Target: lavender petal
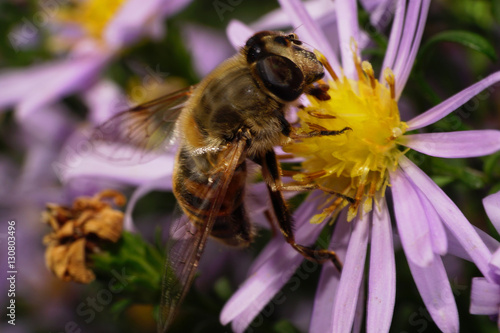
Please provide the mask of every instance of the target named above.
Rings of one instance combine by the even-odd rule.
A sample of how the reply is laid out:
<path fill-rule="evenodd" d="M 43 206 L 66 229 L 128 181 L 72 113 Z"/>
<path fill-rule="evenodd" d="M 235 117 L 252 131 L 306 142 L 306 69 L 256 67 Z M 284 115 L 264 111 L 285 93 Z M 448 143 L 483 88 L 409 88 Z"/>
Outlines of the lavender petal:
<path fill-rule="evenodd" d="M 329 264 L 323 265 L 315 296 L 313 309 L 309 331 L 311 333 L 321 333 L 326 332 L 332 327 L 334 318 L 333 317 L 334 300 L 336 295 L 340 278 L 340 274 L 336 268 Z M 337 221 L 337 225 L 331 240 L 329 249 L 334 250 L 341 261 L 345 262 L 346 251 L 348 246 L 351 233 L 352 224 L 346 221 L 345 210 Z"/>
<path fill-rule="evenodd" d="M 433 259 L 427 267 L 421 267 L 408 260 L 408 263 L 418 290 L 432 318 L 441 331 L 446 332 L 459 332 L 459 327 L 458 312 L 451 287 L 443 264 L 439 255 L 435 254 Z"/>
<path fill-rule="evenodd" d="M 134 192 L 128 202 L 125 213 L 124 220 L 124 229 L 133 232 L 137 231 L 133 221 L 132 214 L 136 204 L 140 198 L 152 191 L 157 190 L 162 190 L 166 191 L 172 189 L 171 182 L 171 177 L 166 178 L 162 178 L 153 180 L 143 184 L 138 187 Z"/>
<path fill-rule="evenodd" d="M 234 54 L 234 50 L 223 33 L 207 27 L 193 24 L 188 24 L 183 27 L 183 35 L 187 43 L 187 48 L 193 58 L 193 63 L 197 74 L 201 77 L 205 77 L 220 63 Z"/>
<path fill-rule="evenodd" d="M 422 267 L 427 266 L 433 259 L 432 245 L 428 223 L 426 217 L 414 186 L 400 170 L 396 170 L 390 173 L 394 203 L 394 209 L 398 230 L 404 250 L 408 260 Z"/>
<path fill-rule="evenodd" d="M 231 20 L 228 25 L 226 29 L 226 33 L 231 44 L 237 51 L 244 46 L 246 42 L 255 32 L 255 31 L 240 21 L 236 20 Z"/>
<path fill-rule="evenodd" d="M 498 193 L 492 194 L 488 196 L 483 199 L 483 204 L 486 212 L 489 218 L 493 225 L 500 234 L 500 190 Z"/>
<path fill-rule="evenodd" d="M 445 228 L 446 234 L 448 241 L 448 249 L 447 253 L 452 255 L 469 261 L 473 261 L 471 257 L 454 234 L 454 233 L 447 228 Z M 500 243 L 495 239 L 480 229 L 474 226 L 474 229 L 486 246 L 490 252 L 493 252 L 500 247 Z M 490 264 L 495 259 L 491 258 Z"/>
<path fill-rule="evenodd" d="M 394 19 L 391 30 L 390 34 L 389 41 L 381 71 L 379 79 L 382 83 L 384 79 L 384 75 L 383 71 L 387 68 L 394 68 L 396 60 L 398 55 L 397 51 L 401 42 L 401 37 L 404 26 L 406 5 L 406 0 L 397 0 Z M 398 84 L 398 81 L 395 83 Z"/>
<path fill-rule="evenodd" d="M 252 28 L 257 31 L 282 29 L 286 27 L 294 27 L 294 23 L 286 12 L 281 7 L 264 15 L 257 21 L 251 24 Z M 335 4 L 329 0 L 312 0 L 303 3 L 308 13 L 310 14 L 314 21 L 319 22 L 320 25 L 328 24 L 336 21 L 335 8 Z"/>
<path fill-rule="evenodd" d="M 367 246 L 369 235 L 369 222 L 370 224 L 369 214 L 363 214 L 362 218 L 356 218 L 353 222 L 353 229 L 347 250 L 346 257 L 335 299 L 333 317 L 335 318 L 332 329 L 328 331 L 341 333 L 342 332 L 351 332 L 356 309 L 357 300 L 359 296 L 360 285 L 364 272 Z"/>
<path fill-rule="evenodd" d="M 94 56 L 75 59 L 64 60 L 53 64 L 52 72 L 47 71 L 47 78 L 38 77 L 42 80 L 37 88 L 33 90 L 29 97 L 20 101 L 16 115 L 17 120 L 21 122 L 42 107 L 49 104 L 62 97 L 80 90 L 82 90 L 92 85 L 96 80 L 102 68 L 110 58 L 111 54 L 99 54 Z"/>
<path fill-rule="evenodd" d="M 341 67 L 337 57 L 330 46 L 326 37 L 318 25 L 311 17 L 305 8 L 303 3 L 298 0 L 278 0 L 281 6 L 290 17 L 291 21 L 296 23 L 298 25 L 303 25 L 305 28 L 300 30 L 300 35 L 302 39 L 307 41 L 309 45 L 321 51 L 332 65 L 332 67 L 337 74 L 341 73 Z"/>
<path fill-rule="evenodd" d="M 428 199 L 432 204 L 446 226 L 454 235 L 459 241 L 461 245 L 471 257 L 478 268 L 486 278 L 492 278 L 488 267 L 488 263 L 491 258 L 491 253 L 472 226 L 455 204 L 451 200 L 429 177 L 406 157 L 402 156 L 398 162 L 404 172 Z"/>
<path fill-rule="evenodd" d="M 394 67 L 392 68 L 396 78 L 396 86 L 401 89 L 397 89 L 399 92 L 402 88 L 399 83 L 399 78 L 403 71 L 404 67 L 408 65 L 407 62 L 410 54 L 414 39 L 415 34 L 417 30 L 417 25 L 420 13 L 420 8 L 423 0 L 408 2 L 408 6 L 405 15 L 403 27 L 403 31 L 401 37 L 400 42 L 397 48 L 397 54 L 396 52 Z M 397 93 L 396 96 L 400 96 Z"/>
<path fill-rule="evenodd" d="M 109 80 L 101 80 L 84 92 L 83 97 L 90 110 L 89 117 L 88 117 L 92 124 L 96 126 L 103 123 L 114 115 L 131 107 L 128 103 L 127 99 L 116 83 Z"/>
<path fill-rule="evenodd" d="M 445 229 L 439 216 L 432 205 L 429 201 L 421 191 L 417 190 L 418 197 L 421 203 L 426 216 L 429 227 L 432 245 L 434 253 L 441 255 L 445 255 L 447 252 L 448 245 L 446 233 Z"/>
<path fill-rule="evenodd" d="M 413 130 L 421 128 L 433 123 L 443 118 L 450 113 L 458 108 L 485 89 L 500 81 L 500 71 L 490 75 L 482 80 L 463 90 L 422 114 L 414 118 L 407 122 L 408 130 Z M 477 102 L 484 99 L 484 97 L 476 101 Z"/>
<path fill-rule="evenodd" d="M 371 244 L 369 274 L 368 299 L 367 312 L 367 332 L 388 332 L 391 324 L 394 309 L 396 289 L 396 279 L 395 262 L 391 223 L 388 208 L 384 199 L 378 205 L 374 205 L 373 217 L 371 235 Z"/>
<path fill-rule="evenodd" d="M 396 81 L 396 99 L 398 100 L 405 86 L 409 76 L 414 63 L 417 52 L 420 44 L 428 13 L 430 4 L 430 0 L 425 0 L 421 2 L 420 12 L 418 18 L 418 25 L 416 29 L 413 26 L 413 30 L 409 30 L 409 32 L 407 33 L 414 32 L 413 40 L 411 42 L 411 47 L 407 56 L 402 58 L 401 64 L 401 68 L 398 76 L 396 73 L 399 71 L 395 67 Z M 412 7 L 412 3 L 418 3 L 415 1 L 410 3 L 408 10 L 411 16 Z M 398 60 L 400 56 L 398 53 Z"/>
<path fill-rule="evenodd" d="M 489 282 L 484 278 L 472 278 L 471 300 L 470 311 L 471 314 L 491 315 L 498 315 L 500 306 L 500 285 L 493 283 Z"/>
<path fill-rule="evenodd" d="M 428 155 L 446 158 L 461 158 L 474 157 L 488 155 L 500 150 L 500 131 L 496 130 L 472 130 L 468 131 L 449 132 L 435 133 L 427 133 L 408 135 L 404 135 L 404 145 L 415 150 Z"/>
<path fill-rule="evenodd" d="M 105 158 L 106 147 L 101 147 L 99 143 L 90 144 L 87 137 L 78 133 L 70 139 L 68 143 L 63 149 L 58 161 L 55 161 L 52 166 L 54 170 L 58 175 L 61 181 L 67 182 L 75 178 L 87 177 L 104 178 L 119 181 L 127 184 L 138 185 L 161 178 L 171 178 L 173 168 L 175 161 L 175 153 L 171 152 L 159 154 L 145 163 L 139 164 L 121 164 Z M 134 147 L 129 149 L 135 151 Z M 96 153 L 97 150 L 101 154 Z"/>
<path fill-rule="evenodd" d="M 167 2 L 164 0 L 152 0 L 148 1 L 136 0 L 129 0 L 123 3 L 121 7 L 113 18 L 108 24 L 104 31 L 104 35 L 107 45 L 116 50 L 136 42 L 140 38 L 147 34 L 154 32 L 153 37 L 160 38 L 163 33 L 163 25 L 158 25 L 159 22 L 163 21 L 163 8 Z"/>
<path fill-rule="evenodd" d="M 338 21 L 339 39 L 342 62 L 344 73 L 348 79 L 358 79 L 357 73 L 353 59 L 353 50 L 351 41 L 353 40 L 357 43 L 359 43 L 359 30 L 357 16 L 357 6 L 356 1 L 348 0 L 337 0 L 336 4 L 337 6 L 337 13 L 341 13 L 337 17 Z M 359 50 L 356 50 L 356 56 L 359 56 Z"/>
<path fill-rule="evenodd" d="M 225 305 L 220 315 L 220 321 L 224 325 L 232 321 L 232 327 L 235 332 L 243 332 L 264 307 L 292 276 L 304 258 L 285 241 L 281 235 L 278 235 L 261 253 L 251 268 L 252 273 Z M 296 217 L 297 227 L 296 235 L 297 239 L 297 243 L 307 245 L 314 241 L 322 230 L 316 225 L 308 223 L 309 219 L 317 212 L 317 205 L 311 204 L 306 202 L 299 207 L 296 213 Z M 313 199 L 321 193 L 316 192 L 311 195 L 311 200 L 313 203 L 318 201 Z"/>

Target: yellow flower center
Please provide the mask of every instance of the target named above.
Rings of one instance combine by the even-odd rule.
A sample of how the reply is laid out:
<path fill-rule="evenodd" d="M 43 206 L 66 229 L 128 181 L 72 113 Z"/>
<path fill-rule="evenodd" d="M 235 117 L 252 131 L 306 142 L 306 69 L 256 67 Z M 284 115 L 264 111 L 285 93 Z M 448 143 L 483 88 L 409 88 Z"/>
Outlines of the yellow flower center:
<path fill-rule="evenodd" d="M 355 202 L 349 207 L 348 220 L 352 220 L 357 214 L 360 204 L 366 213 L 372 210 L 374 197 L 383 197 L 388 181 L 388 170 L 396 167 L 400 156 L 405 153 L 398 149 L 398 138 L 406 132 L 407 124 L 401 122 L 395 94 L 395 76 L 389 68 L 384 71 L 385 84 L 380 83 L 375 77 L 371 64 L 366 61 L 362 63 L 356 55 L 354 58 L 359 78 L 356 82 L 345 77 L 341 80 L 331 71 L 334 81 L 330 81 L 328 93 L 331 99 L 323 102 L 309 96 L 311 105 L 298 111 L 301 125 L 300 131 L 307 133 L 313 131 L 335 131 L 350 128 L 342 134 L 316 136 L 296 141 L 284 147 L 285 151 L 304 158 L 301 172 L 293 176 L 294 180 L 303 183 L 315 182 L 324 189 L 353 198 Z M 331 216 L 347 205 L 347 201 L 339 197 L 329 196 L 323 207 L 323 212 L 315 216 L 311 222 L 318 223 Z"/>
<path fill-rule="evenodd" d="M 124 1 L 125 0 L 109 0 L 105 1 L 99 0 L 88 0 L 84 1 L 75 1 L 68 7 L 61 11 L 59 18 L 62 21 L 81 26 L 86 32 L 88 36 L 97 39 L 101 39 L 105 28 L 106 28 L 112 18 L 114 17 Z"/>

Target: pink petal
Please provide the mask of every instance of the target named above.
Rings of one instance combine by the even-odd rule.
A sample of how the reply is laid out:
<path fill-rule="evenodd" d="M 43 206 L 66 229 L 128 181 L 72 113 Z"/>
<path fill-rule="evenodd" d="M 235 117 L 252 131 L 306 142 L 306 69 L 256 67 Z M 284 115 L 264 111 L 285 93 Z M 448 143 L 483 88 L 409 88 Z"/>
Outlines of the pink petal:
<path fill-rule="evenodd" d="M 472 283 L 470 312 L 470 314 L 493 315 L 498 315 L 500 307 L 500 285 L 493 283 L 489 282 L 484 278 L 473 278 Z"/>
<path fill-rule="evenodd" d="M 414 19 L 413 14 L 413 10 L 415 10 L 415 19 L 418 19 L 418 28 L 407 26 L 405 21 L 405 30 L 403 33 L 403 37 L 408 33 L 411 37 L 411 49 L 405 49 L 406 45 L 402 45 L 402 50 L 398 50 L 398 60 L 401 60 L 401 66 L 399 70 L 396 65 L 394 71 L 396 78 L 396 99 L 399 99 L 406 83 L 413 65 L 420 43 L 425 25 L 426 20 L 430 4 L 430 0 L 425 0 L 421 2 L 420 12 L 417 7 L 412 9 L 412 4 L 417 5 L 418 1 L 409 2 L 408 13 L 406 18 L 408 21 L 408 16 L 411 16 L 410 23 Z M 403 51 L 410 52 L 402 56 L 399 52 Z M 407 33 L 406 27 L 409 28 Z M 404 37 L 403 38 L 403 44 L 404 42 Z"/>
<path fill-rule="evenodd" d="M 422 0 L 415 1 L 409 2 L 405 15 L 403 30 L 401 37 L 400 42 L 397 49 L 396 58 L 393 70 L 396 78 L 396 85 L 399 89 L 399 78 L 407 64 L 408 57 L 412 47 L 415 34 L 419 17 Z M 409 64 L 413 66 L 413 63 Z"/>
<path fill-rule="evenodd" d="M 321 333 L 326 332 L 332 327 L 334 318 L 333 317 L 334 299 L 335 299 L 340 278 L 340 274 L 336 268 L 332 265 L 323 265 L 321 274 L 314 299 L 314 304 L 309 331 L 311 333 Z M 345 213 L 342 213 L 338 220 L 329 248 L 335 251 L 341 261 L 345 262 L 346 252 L 350 237 L 352 224 L 346 221 Z"/>
<path fill-rule="evenodd" d="M 204 77 L 210 73 L 213 69 L 223 61 L 233 55 L 235 52 L 224 34 L 217 30 L 206 27 L 193 24 L 183 26 L 183 34 L 187 43 L 186 47 L 193 59 L 193 64 L 197 73 L 200 77 Z"/>
<path fill-rule="evenodd" d="M 87 86 L 91 83 L 91 78 L 96 76 L 107 58 L 104 54 L 103 57 L 90 57 L 74 59 L 65 59 L 17 70 L 4 71 L 0 73 L 0 85 L 2 88 L 0 91 L 0 109 L 20 103 L 21 103 L 21 115 L 15 115 L 23 119 L 44 105 L 54 101 L 65 95 Z"/>
<path fill-rule="evenodd" d="M 97 126 L 103 123 L 114 115 L 131 107 L 128 103 L 128 101 L 125 95 L 118 86 L 118 85 L 109 80 L 101 80 L 84 92 L 83 97 L 90 110 L 89 118 L 93 125 Z"/>
<path fill-rule="evenodd" d="M 191 0 L 165 0 L 167 1 L 163 1 L 163 10 L 162 14 L 168 16 L 166 17 L 170 17 L 174 15 L 179 12 L 186 7 L 193 1 Z"/>
<path fill-rule="evenodd" d="M 383 0 L 381 1 L 377 0 L 375 1 L 361 1 L 361 5 L 370 13 L 370 21 L 373 26 L 376 30 L 376 33 L 387 30 L 387 26 L 392 22 L 392 18 L 396 10 L 396 5 L 394 0 Z M 367 44 L 371 41 L 369 35 L 367 34 L 361 29 L 360 34 L 360 49 L 364 49 Z"/>
<path fill-rule="evenodd" d="M 296 240 L 299 244 L 304 243 L 312 243 L 314 238 L 311 236 L 317 232 L 318 227 L 310 223 L 309 222 L 312 216 L 317 213 L 317 205 L 314 200 L 321 200 L 322 191 L 316 191 L 311 194 L 295 213 L 294 216 L 296 232 L 295 233 Z M 282 250 L 283 247 L 287 248 L 290 247 L 285 241 L 281 233 L 277 233 L 273 238 L 259 255 L 253 262 L 252 266 L 249 271 L 248 276 L 252 275 L 260 269 L 260 267 L 273 257 L 276 257 L 276 253 Z M 269 203 L 269 197 L 267 193 L 261 197 Z"/>
<path fill-rule="evenodd" d="M 371 12 L 372 11 L 377 9 L 377 7 L 383 7 L 381 6 L 388 7 L 392 1 L 393 0 L 362 0 L 360 1 L 362 5 L 366 10 Z"/>
<path fill-rule="evenodd" d="M 447 240 L 446 231 L 443 225 L 439 216 L 430 202 L 420 190 L 417 190 L 418 196 L 421 203 L 426 216 L 429 227 L 433 250 L 434 253 L 441 255 L 445 255 L 447 252 L 448 243 Z"/>
<path fill-rule="evenodd" d="M 446 226 L 455 236 L 459 241 L 462 246 L 471 257 L 476 265 L 485 277 L 491 278 L 488 267 L 488 263 L 491 257 L 491 252 L 490 252 L 473 227 L 458 208 L 444 192 L 421 170 L 406 157 L 402 156 L 399 161 L 399 165 L 403 168 L 404 172 L 429 200 L 439 215 Z"/>
<path fill-rule="evenodd" d="M 405 253 L 409 261 L 423 267 L 429 264 L 433 259 L 432 245 L 428 223 L 423 208 L 416 191 L 411 182 L 399 169 L 390 174 L 394 204 L 394 209 L 398 230 Z"/>
<path fill-rule="evenodd" d="M 294 28 L 295 24 L 290 17 L 281 7 L 264 15 L 257 21 L 251 24 L 252 28 L 257 31 L 282 29 L 286 27 L 290 27 Z M 321 22 L 323 24 L 336 21 L 335 4 L 330 0 L 311 0 L 303 3 L 307 11 L 311 16 L 315 22 Z"/>
<path fill-rule="evenodd" d="M 436 133 L 427 133 L 408 135 L 404 135 L 404 145 L 415 150 L 431 156 L 447 158 L 457 158 L 474 157 L 488 155 L 500 150 L 500 131 L 496 130 L 473 130 L 469 131 L 448 132 Z"/>
<path fill-rule="evenodd" d="M 398 0 L 395 9 L 395 14 L 393 24 L 391 30 L 388 46 L 386 51 L 384 61 L 382 66 L 379 80 L 384 83 L 384 75 L 383 71 L 387 68 L 394 68 L 396 60 L 398 55 L 397 51 L 401 42 L 401 35 L 404 27 L 405 15 L 406 4 L 406 0 Z M 398 80 L 395 82 L 398 83 Z"/>
<path fill-rule="evenodd" d="M 30 143 L 28 147 L 36 145 L 43 145 L 45 149 L 49 149 L 54 151 L 54 153 L 58 152 L 69 135 L 74 131 L 77 126 L 77 119 L 74 118 L 69 110 L 61 104 L 56 104 L 41 108 L 35 113 L 23 121 L 20 125 L 27 135 L 27 139 Z"/>
<path fill-rule="evenodd" d="M 493 225 L 500 234 L 500 192 L 496 193 L 488 196 L 483 199 L 483 204 L 486 212 Z"/>
<path fill-rule="evenodd" d="M 140 164 L 124 164 L 120 162 L 107 159 L 102 155 L 97 154 L 96 151 L 104 152 L 104 150 L 97 142 L 94 147 L 88 140 L 87 136 L 83 136 L 81 135 L 75 135 L 63 149 L 59 160 L 53 163 L 52 167 L 62 182 L 67 182 L 74 178 L 91 177 L 106 178 L 134 185 L 139 185 L 147 182 L 166 177 L 171 178 L 175 160 L 175 153 L 171 152 L 163 154 L 154 155 L 148 162 Z"/>
<path fill-rule="evenodd" d="M 21 101 L 22 99 L 27 97 L 26 92 L 28 91 L 32 91 L 51 78 L 54 74 L 56 72 L 66 65 L 67 61 L 54 61 L 54 62 L 37 65 L 21 69 L 13 69 L 0 72 L 0 85 L 2 88 L 0 91 L 0 109 L 5 109 Z"/>
<path fill-rule="evenodd" d="M 330 331 L 339 333 L 344 332 L 351 332 L 353 323 L 360 286 L 364 272 L 367 246 L 369 234 L 369 224 L 370 222 L 368 214 L 363 214 L 362 218 L 353 220 L 353 229 L 347 250 L 346 257 L 335 299 L 333 317 L 334 317 L 332 329 Z"/>
<path fill-rule="evenodd" d="M 449 230 L 445 228 L 447 236 L 448 242 L 448 254 L 451 254 L 455 256 L 469 261 L 473 261 L 468 252 L 464 249 L 462 245 L 455 235 Z M 494 252 L 496 250 L 500 247 L 500 243 L 495 239 L 480 229 L 474 226 L 474 229 L 486 246 L 490 252 Z M 494 256 L 490 261 L 490 267 L 493 260 L 494 260 Z"/>
<path fill-rule="evenodd" d="M 365 313 L 366 297 L 366 276 L 367 275 L 363 274 L 360 284 L 357 302 L 356 307 L 353 324 L 352 333 L 360 333 L 363 326 L 365 316 L 364 311 Z"/>
<path fill-rule="evenodd" d="M 137 187 L 128 201 L 125 213 L 124 220 L 124 229 L 129 231 L 136 232 L 137 230 L 134 224 L 132 215 L 136 204 L 140 198 L 149 193 L 155 190 L 161 190 L 166 191 L 172 189 L 171 181 L 171 177 L 167 177 L 165 178 L 155 179 L 146 183 L 144 183 Z"/>
<path fill-rule="evenodd" d="M 151 0 L 147 1 L 139 0 L 129 0 L 124 2 L 116 14 L 109 23 L 104 32 L 105 40 L 110 47 L 116 50 L 136 42 L 140 38 L 147 34 L 154 33 L 154 37 L 159 38 L 163 33 L 163 8 L 167 2 L 164 0 Z"/>
<path fill-rule="evenodd" d="M 408 263 L 418 290 L 432 318 L 441 331 L 446 332 L 459 332 L 459 326 L 458 313 L 453 294 L 445 269 L 440 256 L 436 254 L 433 259 L 427 267 L 421 267 L 408 260 Z"/>
<path fill-rule="evenodd" d="M 499 277 L 500 277 L 500 244 L 494 251 L 492 258 L 489 265 L 490 265 L 490 269 Z M 499 281 L 497 277 L 497 279 L 497 284 Z"/>
<path fill-rule="evenodd" d="M 278 235 L 261 253 L 254 264 L 258 267 L 251 269 L 252 273 L 225 305 L 220 315 L 220 321 L 224 325 L 232 321 L 232 327 L 235 332 L 243 332 L 264 307 L 286 283 L 294 273 L 304 258 L 287 243 L 285 243 L 281 235 Z M 302 216 L 301 221 L 297 220 L 296 240 L 300 244 L 308 245 L 316 239 L 320 232 L 321 228 L 308 222 L 311 216 L 317 212 L 317 206 L 306 202 L 300 206 L 296 213 L 296 216 Z M 265 261 L 259 258 L 261 257 L 265 258 Z M 320 194 L 316 191 L 316 195 Z"/>
<path fill-rule="evenodd" d="M 231 20 L 228 25 L 226 29 L 226 33 L 231 44 L 237 51 L 244 46 L 249 38 L 256 32 L 243 23 L 237 20 Z"/>
<path fill-rule="evenodd" d="M 342 62 L 344 73 L 348 79 L 358 79 L 357 72 L 353 60 L 353 53 L 351 40 L 353 40 L 357 43 L 359 43 L 359 31 L 357 15 L 357 6 L 356 1 L 348 0 L 337 0 L 336 3 L 338 16 L 337 14 L 339 34 L 339 39 Z M 359 57 L 359 49 L 355 54 Z"/>
<path fill-rule="evenodd" d="M 388 209 L 385 200 L 381 200 L 378 205 L 374 205 L 374 209 L 371 233 L 371 243 L 369 273 L 367 316 L 367 332 L 388 332 L 391 324 L 394 309 L 396 288 L 396 274 L 391 222 Z"/>
<path fill-rule="evenodd" d="M 408 130 L 413 130 L 421 128 L 433 123 L 443 118 L 450 113 L 458 108 L 485 89 L 500 81 L 500 71 L 489 76 L 449 98 L 445 101 L 436 106 L 431 109 L 407 122 Z M 464 117 L 469 115 L 473 111 L 466 107 L 467 110 L 461 110 L 458 112 L 465 112 Z M 473 102 L 478 103 L 486 98 L 485 96 L 481 96 L 481 98 L 477 97 Z M 489 97 L 491 94 L 491 89 L 486 93 Z"/>
<path fill-rule="evenodd" d="M 278 0 L 281 6 L 289 16 L 291 21 L 300 27 L 298 30 L 300 32 L 299 37 L 309 45 L 323 53 L 330 63 L 335 72 L 340 76 L 341 71 L 338 59 L 328 42 L 323 32 L 316 22 L 314 21 L 305 8 L 302 2 L 298 0 Z"/>
<path fill-rule="evenodd" d="M 32 90 L 28 96 L 20 100 L 16 114 L 17 119 L 21 122 L 43 106 L 72 93 L 86 88 L 95 82 L 103 67 L 110 58 L 110 54 L 101 54 L 90 57 L 71 59 L 56 62 L 51 64 L 50 70 L 43 71 L 43 75 L 37 76 L 38 84 L 37 88 Z M 28 79 L 25 84 L 19 83 L 26 89 L 33 83 Z"/>
<path fill-rule="evenodd" d="M 287 247 L 282 247 L 281 251 L 276 252 L 279 256 L 279 260 L 270 260 L 260 267 L 258 271 L 247 279 L 244 283 L 225 305 L 220 315 L 220 321 L 224 325 L 232 321 L 232 327 L 235 332 L 243 332 L 264 307 L 278 292 L 291 277 L 304 258 L 287 244 Z"/>

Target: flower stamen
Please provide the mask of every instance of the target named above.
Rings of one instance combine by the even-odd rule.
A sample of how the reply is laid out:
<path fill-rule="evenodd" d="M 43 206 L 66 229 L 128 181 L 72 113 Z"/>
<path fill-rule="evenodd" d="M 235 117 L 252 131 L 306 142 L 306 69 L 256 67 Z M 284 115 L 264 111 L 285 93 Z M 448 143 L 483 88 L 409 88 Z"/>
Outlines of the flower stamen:
<path fill-rule="evenodd" d="M 326 58 L 322 53 L 317 50 L 314 50 L 314 52 L 317 58 L 323 65 L 327 70 L 331 77 L 334 82 L 339 82 L 339 78 Z"/>
<path fill-rule="evenodd" d="M 385 85 L 376 79 L 372 65 L 357 56 L 357 45 L 352 41 L 353 60 L 358 73 L 358 80 L 351 80 L 344 76 L 342 80 L 329 82 L 330 88 L 328 92 L 330 99 L 325 101 L 310 97 L 310 105 L 298 110 L 298 115 L 302 126 L 292 139 L 301 139 L 283 147 L 285 151 L 304 158 L 303 171 L 292 176 L 294 180 L 303 183 L 314 182 L 317 188 L 334 195 L 339 195 L 332 201 L 327 198 L 325 209 L 310 222 L 319 223 L 323 219 L 333 216 L 341 209 L 351 202 L 348 212 L 348 221 L 357 216 L 361 204 L 364 212 L 369 212 L 378 199 L 383 198 L 385 190 L 388 185 L 388 170 L 392 170 L 397 166 L 399 158 L 407 151 L 401 151 L 398 147 L 399 138 L 406 132 L 407 124 L 401 122 L 397 105 L 394 73 L 389 69 L 384 70 Z M 325 68 L 330 67 L 326 61 Z"/>
<path fill-rule="evenodd" d="M 332 115 L 324 114 L 317 111 L 307 110 L 309 111 L 306 111 L 308 114 L 314 117 L 322 119 L 335 119 L 336 117 Z"/>

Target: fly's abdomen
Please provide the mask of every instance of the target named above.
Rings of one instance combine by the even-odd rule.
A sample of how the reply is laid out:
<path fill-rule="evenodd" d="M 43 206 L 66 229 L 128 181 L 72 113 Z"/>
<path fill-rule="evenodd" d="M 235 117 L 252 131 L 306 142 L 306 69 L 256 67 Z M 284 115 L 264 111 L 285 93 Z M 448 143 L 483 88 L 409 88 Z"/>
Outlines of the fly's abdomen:
<path fill-rule="evenodd" d="M 178 156 L 177 169 L 174 175 L 174 193 L 183 211 L 198 228 L 204 228 L 210 217 L 215 219 L 210 235 L 228 245 L 237 246 L 247 246 L 251 241 L 252 236 L 251 227 L 245 209 L 243 200 L 247 173 L 245 160 L 238 165 L 227 187 L 226 193 L 221 193 L 221 182 L 224 177 L 216 173 L 210 175 L 210 172 L 204 171 L 206 165 L 210 165 L 206 155 L 198 156 L 191 155 L 185 149 L 181 149 Z M 213 210 L 215 200 L 220 200 L 220 205 L 218 211 Z"/>

